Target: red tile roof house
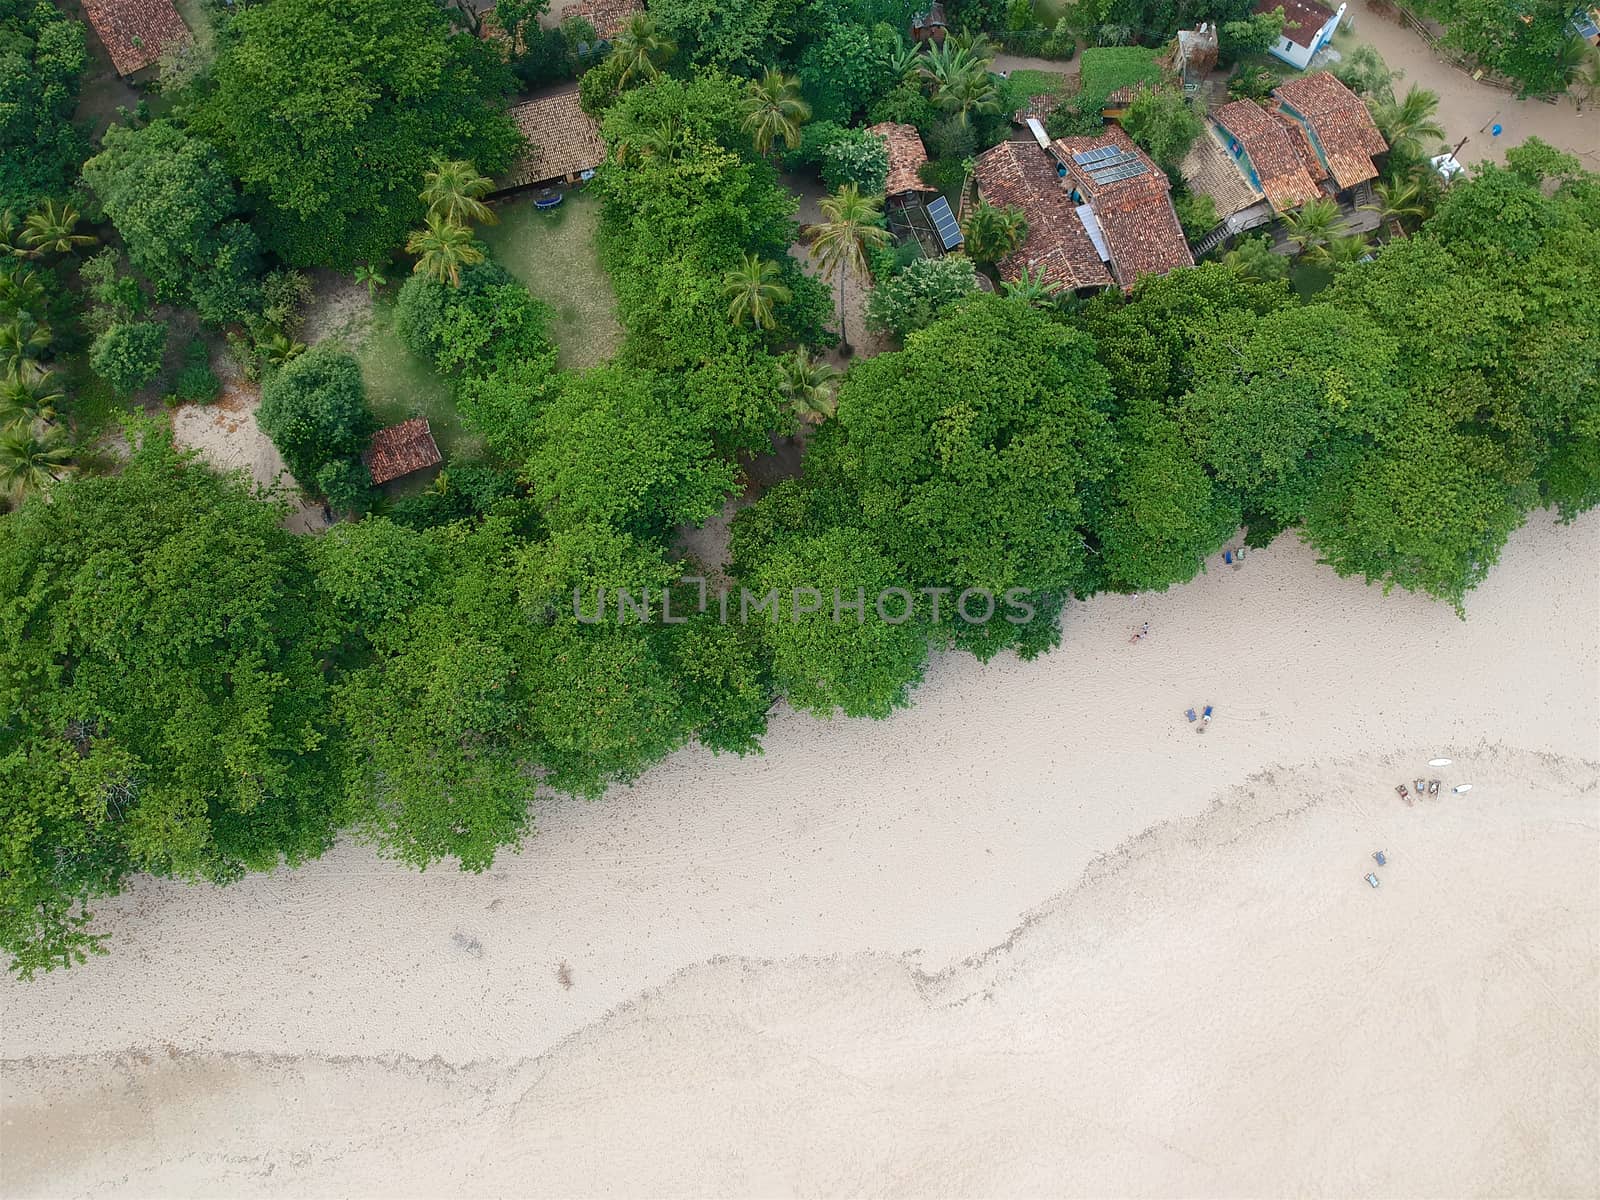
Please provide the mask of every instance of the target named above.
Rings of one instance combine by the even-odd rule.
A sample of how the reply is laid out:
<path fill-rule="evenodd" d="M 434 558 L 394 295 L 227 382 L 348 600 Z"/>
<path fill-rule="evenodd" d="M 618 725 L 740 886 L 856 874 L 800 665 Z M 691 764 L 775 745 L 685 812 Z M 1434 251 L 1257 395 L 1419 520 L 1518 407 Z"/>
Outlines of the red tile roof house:
<path fill-rule="evenodd" d="M 1282 213 L 1298 207 L 1322 194 L 1292 142 L 1290 131 L 1274 116 L 1251 100 L 1236 100 L 1212 112 L 1212 119 L 1224 136 L 1228 151 L 1246 172 L 1252 182 L 1265 194 L 1275 212 Z"/>
<path fill-rule="evenodd" d="M 441 464 L 443 460 L 426 419 L 412 418 L 400 424 L 376 431 L 362 457 L 362 463 L 367 467 L 374 485 L 380 485 L 420 470 Z"/>
<path fill-rule="evenodd" d="M 884 139 L 888 150 L 887 199 L 903 203 L 919 198 L 918 193 L 937 193 L 938 189 L 923 182 L 920 176 L 919 169 L 929 161 L 926 151 L 915 125 L 884 122 L 868 127 L 868 131 Z"/>
<path fill-rule="evenodd" d="M 1056 284 L 1069 291 L 1096 290 L 1110 286 L 1113 280 L 1063 186 L 1054 161 L 1033 142 L 1007 142 L 995 146 L 977 158 L 975 174 L 981 199 L 995 206 L 1019 206 L 1027 216 L 1028 234 L 1022 245 L 1011 255 L 996 264 L 1001 280 L 1015 283 L 1025 269 L 1049 284 Z"/>
<path fill-rule="evenodd" d="M 1314 153 L 1340 192 L 1378 176 L 1372 157 L 1386 153 L 1389 148 L 1365 104 L 1349 89 L 1328 72 L 1319 72 L 1280 84 L 1273 92 L 1281 115 L 1293 120 L 1304 132 Z"/>
<path fill-rule="evenodd" d="M 189 40 L 190 33 L 170 0 L 83 0 L 83 13 L 104 46 L 118 75 L 127 78 L 155 65 L 170 47 Z"/>
<path fill-rule="evenodd" d="M 1162 275 L 1195 263 L 1170 197 L 1170 184 L 1164 172 L 1118 127 L 1112 126 L 1099 136 L 1056 139 L 1052 144 L 1057 160 L 1067 169 L 1065 184 L 1093 238 L 1096 224 L 1115 279 L 1124 290 L 1130 290 L 1142 274 Z"/>
<path fill-rule="evenodd" d="M 1268 52 L 1300 70 L 1307 69 L 1316 53 L 1330 43 L 1346 11 L 1346 4 L 1341 3 L 1335 11 L 1314 0 L 1257 0 L 1253 10 L 1257 14 L 1269 13 L 1282 6 L 1285 13 L 1284 33 Z"/>

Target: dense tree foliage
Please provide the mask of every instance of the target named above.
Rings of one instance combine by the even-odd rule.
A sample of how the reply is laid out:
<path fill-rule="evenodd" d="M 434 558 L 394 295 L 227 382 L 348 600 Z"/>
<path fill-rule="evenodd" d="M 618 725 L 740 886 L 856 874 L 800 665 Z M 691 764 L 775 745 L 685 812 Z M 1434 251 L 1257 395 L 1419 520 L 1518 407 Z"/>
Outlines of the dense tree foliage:
<path fill-rule="evenodd" d="M 216 325 L 238 320 L 260 305 L 260 250 L 253 230 L 235 216 L 240 208 L 233 184 L 215 150 L 203 140 L 188 134 L 173 122 L 162 120 L 140 129 L 115 125 L 106 131 L 99 154 L 84 164 L 84 179 L 96 193 L 122 238 L 129 260 L 151 281 L 160 300 L 191 303 L 203 319 Z"/>
<path fill-rule="evenodd" d="M 429 0 L 352 0 L 335 10 L 317 0 L 276 0 L 244 9 L 231 23 L 208 85 L 197 97 L 188 116 L 196 130 L 212 141 L 258 211 L 267 245 L 294 266 L 327 265 L 344 269 L 386 257 L 421 219 L 420 182 L 433 157 L 468 160 L 492 176 L 507 167 L 518 149 L 519 137 L 498 103 L 510 83 L 495 43 L 454 31 L 443 9 Z"/>
<path fill-rule="evenodd" d="M 256 419 L 260 427 L 272 440 L 300 486 L 334 500 L 349 500 L 351 489 L 359 500 L 361 467 L 357 460 L 377 426 L 364 399 L 360 366 L 350 354 L 326 342 L 289 362 L 266 381 Z M 320 485 L 335 481 L 337 495 Z M 360 469 L 354 484 L 347 477 L 352 469 Z M 353 464 L 352 468 L 326 469 L 332 464 Z"/>
<path fill-rule="evenodd" d="M 0 767 L 6 804 L 0 807 L 0 938 L 16 965 L 28 969 L 63 964 L 96 944 L 79 922 L 83 903 L 111 890 L 129 870 L 216 881 L 317 855 L 332 839 L 331 773 L 325 754 L 328 693 L 319 663 L 318 613 L 302 548 L 280 525 L 280 510 L 175 453 L 164 435 L 149 431 L 121 474 L 71 479 L 0 522 L 0 588 L 9 599 L 0 615 L 0 682 L 9 716 L 0 730 Z"/>
<path fill-rule="evenodd" d="M 70 189 L 88 146 L 82 132 L 72 124 L 81 75 L 88 61 L 84 25 L 68 18 L 48 0 L 7 0 L 0 4 L 0 210 L 27 211 L 40 199 L 62 195 Z"/>

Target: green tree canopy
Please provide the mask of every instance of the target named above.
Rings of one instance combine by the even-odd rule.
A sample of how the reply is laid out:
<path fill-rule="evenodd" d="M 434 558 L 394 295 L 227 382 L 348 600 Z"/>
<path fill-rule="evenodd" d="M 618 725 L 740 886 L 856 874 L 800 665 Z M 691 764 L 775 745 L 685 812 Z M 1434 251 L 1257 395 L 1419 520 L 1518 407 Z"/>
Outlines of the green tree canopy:
<path fill-rule="evenodd" d="M 266 381 L 256 419 L 259 426 L 275 443 L 294 477 L 305 487 L 315 488 L 319 470 L 331 461 L 357 459 L 377 425 L 365 403 L 359 363 L 348 352 L 325 342 L 289 362 Z"/>
<path fill-rule="evenodd" d="M 267 245 L 294 266 L 325 265 L 348 271 L 360 262 L 385 259 L 423 217 L 418 191 L 435 158 L 468 160 L 489 176 L 505 170 L 518 150 L 519 138 L 499 103 L 510 83 L 495 44 L 453 30 L 444 10 L 429 0 L 350 0 L 335 10 L 317 0 L 277 0 L 238 13 L 213 67 L 211 84 L 200 93 L 189 115 L 196 130 L 211 140 L 258 209 Z"/>

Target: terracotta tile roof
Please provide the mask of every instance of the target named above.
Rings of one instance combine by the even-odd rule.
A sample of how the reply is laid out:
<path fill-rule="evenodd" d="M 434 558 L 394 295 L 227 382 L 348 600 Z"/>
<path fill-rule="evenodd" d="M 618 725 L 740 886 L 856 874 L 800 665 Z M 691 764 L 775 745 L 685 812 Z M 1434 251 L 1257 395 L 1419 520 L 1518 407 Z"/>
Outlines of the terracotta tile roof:
<path fill-rule="evenodd" d="M 1040 274 L 1046 282 L 1074 289 L 1109 286 L 1113 282 L 1056 173 L 1055 164 L 1033 141 L 1023 143 L 1005 141 L 979 156 L 975 167 L 980 197 L 997 206 L 1015 205 L 1024 209 L 1028 223 L 1028 235 L 1020 249 L 997 264 L 1001 279 L 1013 283 L 1025 268 Z"/>
<path fill-rule="evenodd" d="M 570 85 L 556 91 L 512 106 L 507 112 L 532 148 L 530 152 L 519 159 L 498 183 L 502 190 L 575 175 L 598 166 L 605 158 L 606 150 L 596 122 L 580 108 L 577 85 Z"/>
<path fill-rule="evenodd" d="M 1295 208 L 1322 194 L 1308 174 L 1286 131 L 1280 123 L 1253 101 L 1237 100 L 1223 106 L 1211 115 L 1224 132 L 1243 147 L 1266 195 L 1275 211 L 1282 212 Z"/>
<path fill-rule="evenodd" d="M 920 179 L 919 168 L 928 162 L 927 154 L 916 127 L 912 125 L 884 122 L 869 127 L 868 131 L 883 138 L 887 144 L 889 165 L 886 192 L 890 197 L 909 191 L 938 192 L 937 188 L 926 184 Z"/>
<path fill-rule="evenodd" d="M 375 486 L 428 467 L 440 464 L 443 460 L 426 419 L 413 418 L 397 425 L 380 430 L 374 434 L 362 458 Z"/>
<path fill-rule="evenodd" d="M 1208 124 L 1206 133 L 1196 139 L 1180 164 L 1181 173 L 1192 194 L 1208 196 L 1212 200 L 1220 220 L 1259 203 L 1261 195 L 1218 140 L 1215 126 Z"/>
<path fill-rule="evenodd" d="M 1260 14 L 1269 13 L 1280 7 L 1284 8 L 1285 16 L 1283 36 L 1305 49 L 1310 49 L 1316 36 L 1325 24 L 1335 16 L 1334 11 L 1313 0 L 1257 0 L 1253 12 Z"/>
<path fill-rule="evenodd" d="M 562 19 L 569 17 L 580 17 L 589 23 L 602 39 L 613 40 L 634 14 L 643 12 L 645 8 L 643 0 L 577 0 L 557 14 L 552 14 Z"/>
<path fill-rule="evenodd" d="M 1309 133 L 1301 123 L 1280 109 L 1274 109 L 1269 112 L 1282 126 L 1306 173 L 1317 184 L 1330 178 L 1329 171 L 1323 163 L 1311 141 Z"/>
<path fill-rule="evenodd" d="M 1056 139 L 1053 145 L 1059 158 L 1067 166 L 1069 183 L 1090 203 L 1104 236 L 1118 282 L 1128 290 L 1141 274 L 1163 274 L 1195 263 L 1171 201 L 1168 178 L 1120 127 L 1112 126 L 1099 136 Z M 1112 146 L 1135 156 L 1146 169 L 1135 176 L 1098 183 L 1086 169 L 1075 162 L 1072 156 Z"/>
<path fill-rule="evenodd" d="M 170 45 L 189 38 L 189 31 L 170 0 L 83 0 L 83 12 L 104 45 L 118 74 L 127 77 L 155 63 Z"/>
<path fill-rule="evenodd" d="M 1365 105 L 1358 97 L 1329 73 L 1324 71 L 1280 84 L 1274 91 L 1273 96 L 1305 120 L 1338 187 L 1344 190 L 1378 175 L 1370 156 L 1386 153 L 1388 147 Z"/>
<path fill-rule="evenodd" d="M 1025 107 L 1015 110 L 1012 115 L 1012 122 L 1017 125 L 1025 125 L 1028 119 L 1036 119 L 1042 122 L 1061 104 L 1064 98 L 1060 92 L 1047 92 L 1030 97 Z"/>

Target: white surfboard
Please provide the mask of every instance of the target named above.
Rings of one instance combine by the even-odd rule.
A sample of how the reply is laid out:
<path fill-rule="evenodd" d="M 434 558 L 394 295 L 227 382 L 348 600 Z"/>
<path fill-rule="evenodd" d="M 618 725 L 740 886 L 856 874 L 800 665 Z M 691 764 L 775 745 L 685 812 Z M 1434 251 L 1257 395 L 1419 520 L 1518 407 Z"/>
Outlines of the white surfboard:
<path fill-rule="evenodd" d="M 1429 761 L 1428 765 L 1432 767 L 1441 767 L 1450 765 L 1452 760 L 1445 758 L 1436 758 Z"/>
<path fill-rule="evenodd" d="M 1459 794 L 1467 792 L 1471 790 L 1473 785 L 1469 784 L 1460 784 L 1452 788 L 1452 793 Z"/>

